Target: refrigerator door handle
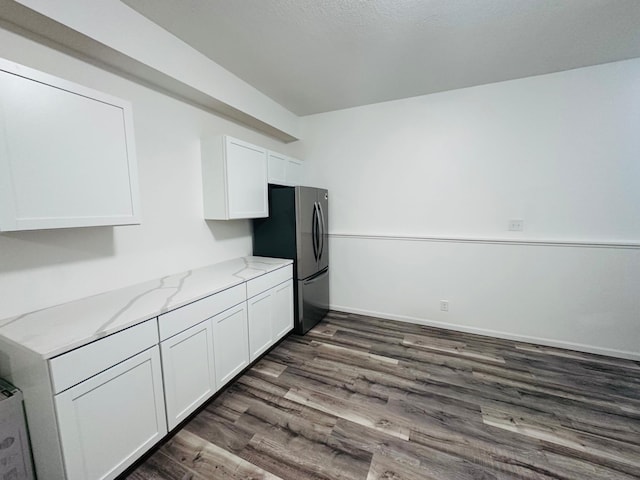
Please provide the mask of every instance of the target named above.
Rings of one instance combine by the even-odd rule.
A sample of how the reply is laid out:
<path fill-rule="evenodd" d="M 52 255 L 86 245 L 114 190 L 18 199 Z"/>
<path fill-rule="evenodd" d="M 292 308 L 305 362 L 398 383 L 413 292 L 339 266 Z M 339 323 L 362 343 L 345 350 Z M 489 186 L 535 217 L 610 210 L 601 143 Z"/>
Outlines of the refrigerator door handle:
<path fill-rule="evenodd" d="M 317 225 L 316 234 L 317 240 L 316 238 L 316 243 L 318 247 L 318 252 L 317 256 L 316 261 L 320 261 L 322 253 L 322 233 L 321 212 L 321 208 L 319 202 L 316 202 L 316 219 Z"/>
<path fill-rule="evenodd" d="M 314 202 L 313 208 L 312 229 L 312 239 L 314 258 L 317 263 L 319 257 L 318 254 L 319 247 L 318 238 L 318 230 L 319 226 L 318 217 L 317 202 Z"/>
<path fill-rule="evenodd" d="M 324 213 L 320 202 L 318 202 L 319 215 L 321 222 L 321 232 L 320 234 L 321 244 L 319 256 L 319 259 L 322 258 L 323 253 L 325 244 L 326 226 L 324 217 Z"/>

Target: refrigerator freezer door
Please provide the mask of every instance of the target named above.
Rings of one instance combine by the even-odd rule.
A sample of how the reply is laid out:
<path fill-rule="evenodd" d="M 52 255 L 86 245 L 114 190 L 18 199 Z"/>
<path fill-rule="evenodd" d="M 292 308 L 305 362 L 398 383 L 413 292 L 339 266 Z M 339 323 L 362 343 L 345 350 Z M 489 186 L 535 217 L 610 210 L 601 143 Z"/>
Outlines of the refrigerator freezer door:
<path fill-rule="evenodd" d="M 315 325 L 324 318 L 329 309 L 329 274 L 328 269 L 309 279 L 298 281 L 298 305 L 299 319 L 296 328 L 296 332 L 300 334 L 304 334 Z"/>
<path fill-rule="evenodd" d="M 296 230 L 297 266 L 297 279 L 305 279 L 315 274 L 318 270 L 318 265 L 316 256 L 317 246 L 317 237 L 313 237 L 319 230 L 316 213 L 317 209 L 317 189 L 308 187 L 295 187 L 297 228 Z"/>

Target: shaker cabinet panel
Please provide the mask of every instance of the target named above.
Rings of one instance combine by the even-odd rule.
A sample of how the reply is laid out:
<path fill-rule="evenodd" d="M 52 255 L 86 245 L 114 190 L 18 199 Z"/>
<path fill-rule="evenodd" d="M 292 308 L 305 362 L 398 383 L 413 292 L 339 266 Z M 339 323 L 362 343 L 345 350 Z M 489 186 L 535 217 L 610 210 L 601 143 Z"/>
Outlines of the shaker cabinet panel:
<path fill-rule="evenodd" d="M 112 479 L 121 473 L 148 449 L 166 434 L 165 408 L 162 390 L 162 379 L 159 352 L 155 346 L 55 396 L 55 404 L 58 418 L 59 432 L 67 480 L 101 480 Z"/>
<path fill-rule="evenodd" d="M 214 343 L 214 356 L 215 370 L 218 388 L 222 387 L 244 369 L 249 363 L 248 331 L 247 324 L 247 305 L 244 303 L 219 314 L 212 318 Z"/>
<path fill-rule="evenodd" d="M 0 59 L 0 231 L 4 231 L 131 224 L 139 223 L 138 186 L 131 106 L 129 102 L 17 64 Z"/>
<path fill-rule="evenodd" d="M 272 291 L 270 290 L 248 300 L 249 341 L 250 359 L 252 362 L 268 349 L 272 344 L 273 335 L 271 322 L 272 306 Z"/>
<path fill-rule="evenodd" d="M 215 380 L 213 338 L 211 321 L 207 320 L 161 343 L 161 352 L 168 425 L 169 431 L 175 427 L 191 413 L 216 392 Z"/>
<path fill-rule="evenodd" d="M 269 151 L 268 154 L 268 183 L 289 186 L 296 186 L 301 184 L 302 176 L 302 162 L 293 158 L 277 153 Z"/>
<path fill-rule="evenodd" d="M 265 149 L 227 136 L 219 136 L 202 139 L 201 144 L 202 177 L 203 183 L 203 206 L 205 219 L 219 220 L 268 217 L 267 180 L 267 153 Z"/>

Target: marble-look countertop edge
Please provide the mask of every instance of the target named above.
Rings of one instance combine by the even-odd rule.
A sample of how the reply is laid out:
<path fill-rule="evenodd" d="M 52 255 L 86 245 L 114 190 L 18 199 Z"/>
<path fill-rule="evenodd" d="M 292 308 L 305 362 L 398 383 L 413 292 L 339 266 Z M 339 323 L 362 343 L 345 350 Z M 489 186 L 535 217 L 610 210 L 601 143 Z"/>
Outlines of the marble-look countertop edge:
<path fill-rule="evenodd" d="M 149 281 L 75 300 L 21 315 L 11 317 L 0 320 L 0 339 L 24 351 L 37 356 L 44 360 L 48 360 L 106 337 L 153 319 L 168 312 L 182 307 L 212 295 L 216 294 L 292 264 L 293 260 L 285 259 L 252 256 L 238 258 L 163 277 L 159 279 Z M 212 290 L 200 291 L 192 296 L 187 296 L 175 302 L 171 302 L 172 296 L 156 308 L 145 310 L 144 314 L 138 315 L 129 319 L 125 322 L 115 324 L 112 328 L 106 327 L 91 335 L 85 335 L 75 339 L 71 334 L 68 341 L 61 342 L 53 348 L 35 348 L 28 343 L 6 335 L 3 329 L 14 322 L 36 314 L 42 317 L 48 310 L 61 309 L 72 309 L 75 303 L 97 301 L 109 295 L 123 294 L 129 291 L 133 292 L 140 288 L 150 287 L 133 297 L 142 296 L 161 288 L 164 281 L 169 279 L 174 280 L 187 277 L 194 272 L 202 272 L 240 261 L 244 261 L 245 265 L 244 269 L 229 275 L 229 282 L 219 282 Z M 257 264 L 264 265 L 264 269 L 260 269 L 249 267 Z M 238 276 L 240 272 L 245 272 L 246 278 Z M 159 283 L 158 287 L 151 288 L 153 283 Z M 249 275 L 246 270 L 254 270 Z M 170 287 L 176 289 L 179 287 Z"/>

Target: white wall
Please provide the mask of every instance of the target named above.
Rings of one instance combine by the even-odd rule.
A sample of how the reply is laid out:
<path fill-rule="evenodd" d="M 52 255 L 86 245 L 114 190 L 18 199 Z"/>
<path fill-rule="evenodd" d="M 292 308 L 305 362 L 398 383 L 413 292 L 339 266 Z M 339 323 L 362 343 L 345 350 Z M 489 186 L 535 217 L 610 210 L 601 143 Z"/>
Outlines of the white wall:
<path fill-rule="evenodd" d="M 333 308 L 542 342 L 640 359 L 640 134 L 640 60 L 633 60 L 305 117 L 303 125 L 303 152 L 311 183 L 329 188 L 331 197 L 331 301 Z M 509 219 L 524 219 L 523 232 L 507 232 Z M 444 314 L 438 307 L 440 299 L 450 300 L 450 311 Z"/>
<path fill-rule="evenodd" d="M 115 288 L 248 254 L 252 251 L 249 221 L 205 222 L 202 218 L 202 196 L 199 144 L 200 135 L 224 133 L 288 154 L 286 146 L 277 141 L 200 110 L 6 31 L 0 29 L 0 56 L 95 89 L 132 101 L 133 105 L 143 224 L 136 226 L 110 227 L 21 232 L 0 234 L 0 319 Z"/>

